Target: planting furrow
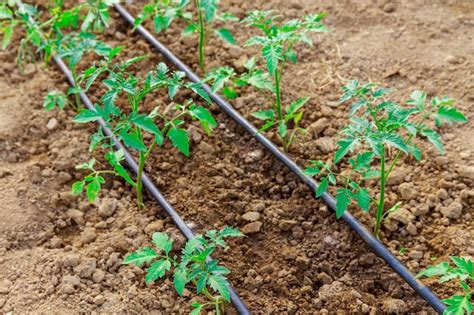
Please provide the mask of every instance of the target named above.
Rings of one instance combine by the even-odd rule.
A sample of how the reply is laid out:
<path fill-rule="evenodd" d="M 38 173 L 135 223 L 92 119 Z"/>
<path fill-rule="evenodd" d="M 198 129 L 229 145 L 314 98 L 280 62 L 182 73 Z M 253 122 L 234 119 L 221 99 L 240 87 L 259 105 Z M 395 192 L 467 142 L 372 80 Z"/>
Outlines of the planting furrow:
<path fill-rule="evenodd" d="M 174 209 L 168 201 L 161 193 L 147 175 L 143 172 L 142 181 L 144 186 L 150 194 L 166 212 L 181 232 L 188 240 L 193 238 L 195 235 L 191 229 Z M 106 126 L 105 122 L 101 119 L 97 121 L 106 135 L 111 137 L 117 150 L 122 150 L 124 153 L 125 159 L 130 169 L 137 175 L 138 170 L 138 164 L 124 146 L 113 136 L 111 131 Z M 245 304 L 229 284 L 229 289 L 232 302 L 239 314 L 250 314 L 250 313 Z M 60 57 L 54 56 L 54 61 L 67 78 L 68 83 L 72 86 L 74 86 L 74 79 L 69 69 Z M 90 110 L 94 109 L 93 104 L 85 93 L 81 92 L 80 97 L 85 106 Z"/>
<path fill-rule="evenodd" d="M 370 246 L 374 252 L 378 255 L 395 271 L 424 299 L 438 312 L 443 312 L 446 307 L 432 291 L 418 281 L 402 263 L 351 214 L 347 211 L 341 216 L 342 220 L 348 224 L 350 228 Z M 251 124 L 227 102 L 220 96 L 212 92 L 211 88 L 206 84 L 202 83 L 202 87 L 210 96 L 212 100 L 238 124 L 249 133 L 269 151 L 314 192 L 318 189 L 318 183 L 309 177 L 305 175 L 300 167 L 274 144 L 269 140 L 256 128 Z M 180 70 L 186 73 L 190 80 L 197 83 L 201 83 L 201 79 L 188 67 L 143 27 L 138 25 L 137 32 L 144 38 L 157 50 Z M 126 21 L 133 25 L 135 19 L 129 13 L 125 8 L 118 4 L 114 7 Z M 334 212 L 336 209 L 336 203 L 334 198 L 328 193 L 324 193 L 321 198 Z"/>

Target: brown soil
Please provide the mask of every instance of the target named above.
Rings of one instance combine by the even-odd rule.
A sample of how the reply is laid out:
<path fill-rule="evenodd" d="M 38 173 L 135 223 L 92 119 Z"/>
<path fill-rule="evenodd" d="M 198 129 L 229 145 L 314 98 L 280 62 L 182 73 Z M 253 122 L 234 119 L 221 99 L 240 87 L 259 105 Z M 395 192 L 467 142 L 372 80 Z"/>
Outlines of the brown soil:
<path fill-rule="evenodd" d="M 0 53 L 0 147 L 0 214 L 4 219 L 0 224 L 0 309 L 4 312 L 78 312 L 186 313 L 192 292 L 179 299 L 169 280 L 145 286 L 142 270 L 120 265 L 121 260 L 126 253 L 149 242 L 149 236 L 156 231 L 167 231 L 182 243 L 183 238 L 155 202 L 147 201 L 147 211 L 138 211 L 131 187 L 111 178 L 97 203 L 92 205 L 69 194 L 70 184 L 82 175 L 73 166 L 89 159 L 88 136 L 96 126 L 78 126 L 69 121 L 74 112 L 42 111 L 42 97 L 51 89 L 65 89 L 62 75 L 52 67 L 48 70 L 27 65 L 25 77 L 20 75 L 13 62 L 14 51 Z M 458 100 L 458 105 L 470 119 L 469 123 L 456 127 L 445 127 L 442 132 L 448 154 L 443 158 L 427 146 L 422 164 L 406 160 L 391 186 L 390 201 L 404 199 L 404 207 L 410 214 L 406 222 L 393 221 L 384 229 L 383 241 L 415 273 L 425 266 L 450 255 L 474 256 L 473 191 L 474 144 L 472 137 L 474 114 L 470 106 L 474 100 L 473 52 L 474 7 L 470 1 L 437 1 L 422 5 L 410 2 L 360 1 L 356 3 L 336 2 L 320 6 L 313 1 L 256 1 L 245 3 L 229 0 L 223 5 L 240 17 L 251 8 L 278 9 L 289 18 L 323 10 L 329 13 L 327 23 L 333 32 L 318 36 L 315 48 L 299 48 L 299 64 L 290 69 L 285 78 L 285 101 L 300 96 L 312 96 L 303 123 L 309 132 L 294 145 L 291 154 L 302 166 L 307 159 L 325 159 L 333 153 L 337 130 L 346 123 L 346 110 L 337 106 L 341 85 L 348 79 L 372 80 L 393 87 L 395 99 L 404 100 L 414 88 L 423 89 L 430 95 L 450 95 Z M 229 118 L 215 109 L 219 127 L 210 139 L 195 130 L 191 158 L 185 158 L 170 147 L 157 151 L 147 165 L 147 171 L 176 209 L 197 232 L 226 225 L 243 228 L 249 223 L 242 216 L 248 212 L 258 212 L 261 229 L 243 240 L 233 241 L 230 249 L 217 255 L 232 272 L 229 279 L 252 311 L 257 314 L 372 313 L 412 313 L 433 311 L 343 223 L 336 220 L 323 203 L 313 198 L 311 192 Z M 160 59 L 144 41 L 127 30 L 128 26 L 115 15 L 115 21 L 106 34 L 107 42 L 130 46 L 124 56 L 149 53 L 152 57 L 138 68 L 148 71 Z M 228 64 L 239 67 L 252 51 L 229 47 L 211 39 L 208 51 L 209 66 Z M 196 51 L 192 41 L 176 40 L 180 25 L 176 25 L 159 38 L 189 64 L 196 64 Z M 246 117 L 261 105 L 259 96 L 250 91 L 233 103 Z M 453 293 L 457 288 L 430 282 L 431 288 L 443 298 Z M 241 44 L 249 34 L 236 28 L 233 33 Z M 367 226 L 372 224 L 369 215 L 356 214 Z"/>

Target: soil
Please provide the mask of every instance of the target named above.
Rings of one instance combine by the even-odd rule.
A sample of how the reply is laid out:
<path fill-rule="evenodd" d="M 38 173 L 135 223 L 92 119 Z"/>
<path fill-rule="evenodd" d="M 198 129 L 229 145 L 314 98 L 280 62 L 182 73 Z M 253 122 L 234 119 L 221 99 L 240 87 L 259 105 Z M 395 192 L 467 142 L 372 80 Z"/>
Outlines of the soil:
<path fill-rule="evenodd" d="M 327 159 L 333 153 L 338 130 L 347 122 L 347 110 L 336 102 L 347 79 L 371 80 L 395 88 L 394 98 L 402 102 L 415 89 L 423 89 L 430 95 L 449 95 L 457 100 L 457 105 L 470 119 L 466 124 L 441 128 L 447 154 L 441 157 L 428 145 L 424 146 L 424 162 L 404 160 L 390 184 L 389 202 L 403 200 L 402 215 L 393 218 L 384 228 L 382 240 L 414 274 L 428 265 L 453 255 L 474 256 L 474 227 L 473 223 L 474 179 L 473 103 L 474 99 L 474 4 L 470 1 L 432 1 L 428 4 L 415 1 L 370 1 L 317 3 L 313 1 L 229 1 L 223 1 L 224 8 L 242 18 L 249 9 L 277 9 L 289 18 L 312 12 L 327 11 L 330 33 L 316 36 L 314 48 L 298 47 L 298 64 L 290 68 L 284 78 L 284 102 L 302 96 L 312 96 L 302 123 L 309 131 L 295 143 L 290 153 L 302 166 L 309 159 Z M 74 169 L 76 164 L 89 160 L 88 138 L 96 126 L 72 124 L 72 110 L 43 112 L 41 99 L 52 89 L 66 89 L 63 76 L 52 66 L 47 69 L 28 63 L 22 76 L 16 68 L 13 49 L 0 53 L 0 216 L 5 219 L 0 222 L 0 311 L 6 312 L 115 312 L 176 314 L 186 313 L 195 294 L 188 290 L 182 298 L 174 292 L 171 280 L 144 285 L 144 270 L 120 265 L 123 255 L 148 243 L 154 231 L 167 231 L 181 245 L 185 240 L 156 203 L 148 199 L 146 211 L 136 209 L 133 189 L 120 181 L 109 177 L 97 203 L 90 204 L 82 197 L 74 197 L 69 192 L 71 183 L 84 174 Z M 215 255 L 231 270 L 230 282 L 255 314 L 372 313 L 434 313 L 414 292 L 343 223 L 335 219 L 323 203 L 313 198 L 310 190 L 224 114 L 213 108 L 219 126 L 212 137 L 207 137 L 194 125 L 191 158 L 185 158 L 168 145 L 156 151 L 147 165 L 147 172 L 182 217 L 198 232 L 227 225 L 236 226 L 249 233 L 247 238 L 230 242 L 230 248 Z M 136 67 L 147 72 L 161 59 L 144 41 L 132 33 L 118 15 L 113 14 L 114 19 L 104 38 L 110 44 L 127 44 L 124 57 L 149 53 L 150 59 Z M 254 51 L 228 46 L 211 37 L 208 49 L 208 66 L 229 64 L 239 68 Z M 176 40 L 183 26 L 177 23 L 158 38 L 188 64 L 197 65 L 195 42 L 187 39 Z M 247 90 L 232 104 L 248 118 L 263 102 L 259 95 Z M 428 285 L 442 298 L 456 293 L 456 287 L 427 280 Z M 234 27 L 234 36 L 240 44 L 248 37 L 247 30 Z M 373 225 L 370 215 L 356 212 L 356 216 L 368 226 Z M 100 95 L 100 89 L 91 89 L 92 100 Z M 128 6 L 134 14 L 141 5 Z"/>

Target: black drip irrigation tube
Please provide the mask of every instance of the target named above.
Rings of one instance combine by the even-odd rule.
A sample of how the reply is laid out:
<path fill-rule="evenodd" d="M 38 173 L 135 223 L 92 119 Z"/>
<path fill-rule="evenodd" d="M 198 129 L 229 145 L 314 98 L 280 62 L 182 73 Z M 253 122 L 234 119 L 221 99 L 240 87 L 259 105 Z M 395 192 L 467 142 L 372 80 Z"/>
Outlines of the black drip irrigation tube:
<path fill-rule="evenodd" d="M 207 84 L 203 83 L 199 77 L 177 57 L 141 25 L 136 28 L 136 31 L 167 59 L 180 70 L 186 73 L 190 80 L 197 83 L 201 83 L 202 87 L 210 96 L 213 101 L 237 123 L 249 133 L 279 160 L 291 170 L 295 174 L 315 193 L 318 187 L 318 183 L 311 178 L 305 175 L 300 167 L 257 129 L 250 123 L 224 99 L 217 94 L 212 92 L 211 88 Z M 341 218 L 355 232 L 371 247 L 374 252 L 378 255 L 396 272 L 424 299 L 439 313 L 443 313 L 446 307 L 434 293 L 427 287 L 418 281 L 404 265 L 370 232 L 353 216 L 350 212 L 346 211 Z M 115 8 L 123 18 L 133 26 L 135 18 L 120 4 L 114 4 Z M 336 208 L 336 201 L 330 194 L 325 193 L 320 197 L 329 207 L 334 213 Z"/>
<path fill-rule="evenodd" d="M 142 181 L 144 186 L 152 196 L 166 212 L 181 232 L 188 240 L 194 237 L 194 234 L 189 226 L 183 220 L 164 196 L 160 192 L 147 175 L 143 172 Z M 138 166 L 132 155 L 127 150 L 106 126 L 105 120 L 101 119 L 98 122 L 106 136 L 112 137 L 115 146 L 117 150 L 123 150 L 125 157 L 125 159 L 132 171 L 137 175 Z M 247 315 L 251 314 L 249 310 L 233 288 L 229 285 L 229 290 L 232 303 L 240 315 Z M 75 86 L 74 79 L 69 69 L 60 57 L 55 56 L 54 61 L 60 69 L 65 75 L 70 85 Z M 95 110 L 91 101 L 85 93 L 81 92 L 80 97 L 82 101 L 89 110 Z"/>

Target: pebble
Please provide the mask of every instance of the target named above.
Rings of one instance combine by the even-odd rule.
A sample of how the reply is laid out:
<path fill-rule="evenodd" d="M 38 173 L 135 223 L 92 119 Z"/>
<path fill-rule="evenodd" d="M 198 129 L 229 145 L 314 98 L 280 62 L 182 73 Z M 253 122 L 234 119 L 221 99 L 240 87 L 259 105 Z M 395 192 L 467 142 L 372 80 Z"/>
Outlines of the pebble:
<path fill-rule="evenodd" d="M 394 3 L 386 3 L 388 4 L 384 5 L 383 10 L 388 13 L 392 13 L 395 12 L 396 8 L 396 7 Z"/>
<path fill-rule="evenodd" d="M 198 146 L 198 147 L 203 153 L 208 154 L 213 154 L 214 152 L 215 151 L 213 147 L 204 141 L 201 141 Z"/>
<path fill-rule="evenodd" d="M 67 216 L 77 224 L 80 225 L 84 225 L 85 221 L 84 218 L 84 214 L 80 210 L 74 209 L 69 209 L 66 214 L 67 214 Z"/>
<path fill-rule="evenodd" d="M 260 232 L 262 226 L 262 222 L 258 221 L 257 221 L 246 224 L 241 230 L 243 234 L 251 234 Z"/>
<path fill-rule="evenodd" d="M 234 45 L 230 47 L 229 51 L 229 55 L 233 58 L 237 59 L 238 58 L 243 54 L 243 49 L 238 46 Z"/>
<path fill-rule="evenodd" d="M 298 224 L 298 221 L 294 220 L 281 220 L 279 223 L 279 227 L 284 231 L 288 231 L 296 225 Z"/>
<path fill-rule="evenodd" d="M 410 258 L 416 261 L 420 261 L 423 257 L 423 253 L 421 251 L 413 250 L 414 251 L 410 251 L 408 255 Z"/>
<path fill-rule="evenodd" d="M 12 282 L 10 280 L 6 279 L 1 281 L 0 282 L 0 294 L 8 294 L 11 290 Z"/>
<path fill-rule="evenodd" d="M 456 201 L 446 206 L 448 207 L 442 207 L 441 212 L 441 213 L 445 218 L 456 219 L 460 218 L 462 214 L 462 210 L 463 208 L 461 203 Z"/>
<path fill-rule="evenodd" d="M 410 235 L 415 236 L 418 234 L 417 227 L 411 222 L 409 223 L 408 224 L 405 229 L 406 229 L 406 230 Z"/>
<path fill-rule="evenodd" d="M 115 38 L 118 40 L 124 40 L 126 38 L 125 34 L 122 33 L 118 31 L 115 33 Z"/>
<path fill-rule="evenodd" d="M 322 302 L 333 300 L 337 298 L 336 296 L 345 290 L 344 286 L 342 282 L 336 280 L 329 284 L 325 284 L 319 289 L 318 294 L 318 295 Z"/>
<path fill-rule="evenodd" d="M 75 267 L 79 265 L 80 263 L 80 256 L 76 254 L 70 254 L 66 256 L 63 261 L 63 265 L 66 267 Z"/>
<path fill-rule="evenodd" d="M 393 171 L 390 176 L 388 180 L 388 184 L 391 185 L 396 185 L 400 184 L 404 182 L 406 173 L 408 173 L 404 170 L 398 169 L 394 171 Z"/>
<path fill-rule="evenodd" d="M 71 294 L 75 292 L 75 287 L 79 285 L 80 283 L 80 278 L 77 276 L 67 275 L 63 277 L 60 291 L 63 293 L 67 294 Z"/>
<path fill-rule="evenodd" d="M 401 196 L 403 200 L 411 200 L 416 198 L 418 192 L 417 190 L 412 183 L 403 183 L 399 185 L 399 189 Z"/>
<path fill-rule="evenodd" d="M 56 118 L 51 118 L 48 122 L 46 126 L 47 129 L 49 130 L 53 130 L 57 127 L 58 123 L 58 122 Z"/>
<path fill-rule="evenodd" d="M 30 63 L 26 65 L 23 72 L 23 75 L 27 76 L 31 76 L 35 74 L 37 71 L 36 65 L 31 63 Z"/>
<path fill-rule="evenodd" d="M 327 128 L 328 124 L 328 119 L 324 117 L 318 120 L 310 125 L 308 129 L 312 134 L 314 139 L 318 138 L 319 135 Z"/>
<path fill-rule="evenodd" d="M 382 309 L 385 313 L 390 314 L 401 314 L 407 311 L 407 307 L 405 302 L 403 300 L 391 298 L 388 298 L 383 302 Z"/>
<path fill-rule="evenodd" d="M 164 230 L 164 221 L 162 220 L 157 220 L 152 222 L 145 227 L 145 232 L 147 235 L 151 235 L 156 232 L 159 232 Z"/>
<path fill-rule="evenodd" d="M 437 193 L 437 197 L 442 200 L 444 200 L 448 199 L 449 196 L 447 191 L 445 190 L 447 189 L 442 188 L 440 189 L 439 189 Z"/>
<path fill-rule="evenodd" d="M 261 212 L 265 210 L 265 204 L 263 202 L 259 202 L 252 206 L 252 211 L 255 212 Z"/>
<path fill-rule="evenodd" d="M 98 211 L 99 215 L 104 218 L 106 218 L 112 216 L 117 208 L 118 202 L 117 198 L 113 198 L 105 197 L 107 198 L 103 198 L 99 206 Z"/>
<path fill-rule="evenodd" d="M 434 159 L 435 163 L 441 166 L 443 166 L 449 164 L 449 158 L 445 156 L 439 156 Z"/>
<path fill-rule="evenodd" d="M 409 211 L 403 208 L 401 208 L 391 213 L 388 216 L 389 219 L 397 221 L 402 223 L 406 225 L 411 222 L 415 220 L 415 216 Z"/>
<path fill-rule="evenodd" d="M 96 269 L 96 260 L 92 258 L 88 259 L 86 259 L 82 261 L 79 265 L 74 268 L 74 273 L 80 277 L 81 278 L 91 278 Z"/>
<path fill-rule="evenodd" d="M 265 153 L 261 150 L 259 149 L 252 151 L 245 155 L 245 162 L 247 163 L 251 163 L 259 161 L 263 158 L 264 154 Z"/>
<path fill-rule="evenodd" d="M 106 300 L 104 296 L 99 294 L 99 295 L 96 296 L 93 301 L 95 305 L 98 305 L 99 306 L 105 303 Z"/>
<path fill-rule="evenodd" d="M 474 167 L 472 166 L 460 166 L 458 169 L 458 173 L 461 178 L 467 179 L 474 180 Z"/>
<path fill-rule="evenodd" d="M 260 213 L 258 212 L 246 212 L 242 217 L 244 220 L 252 222 L 257 221 L 260 219 Z"/>
<path fill-rule="evenodd" d="M 336 148 L 336 146 L 333 138 L 331 137 L 322 137 L 318 139 L 315 142 L 316 147 L 323 153 L 325 154 L 333 152 Z"/>
<path fill-rule="evenodd" d="M 102 282 L 105 278 L 105 272 L 103 270 L 99 269 L 96 269 L 92 276 L 92 280 L 96 283 L 98 283 Z"/>
<path fill-rule="evenodd" d="M 89 244 L 95 241 L 96 237 L 95 229 L 91 227 L 86 227 L 82 233 L 81 236 L 81 242 L 84 244 Z"/>

